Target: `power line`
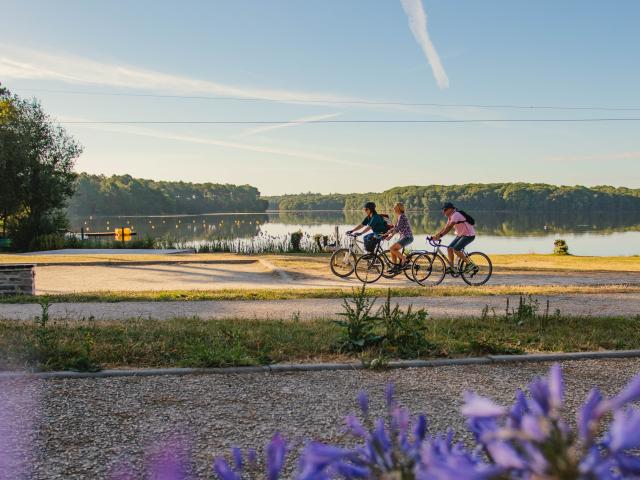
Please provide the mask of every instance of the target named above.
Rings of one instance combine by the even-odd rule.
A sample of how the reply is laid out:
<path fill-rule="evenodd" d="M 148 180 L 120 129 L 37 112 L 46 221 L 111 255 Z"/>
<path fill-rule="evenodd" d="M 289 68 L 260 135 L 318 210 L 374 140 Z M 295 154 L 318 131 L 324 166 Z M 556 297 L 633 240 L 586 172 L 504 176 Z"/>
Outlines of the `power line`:
<path fill-rule="evenodd" d="M 288 102 L 306 104 L 322 104 L 384 106 L 419 106 L 445 108 L 481 108 L 504 109 L 534 110 L 538 109 L 545 110 L 578 110 L 601 111 L 640 111 L 640 106 L 570 106 L 548 105 L 525 105 L 503 104 L 456 104 L 409 102 L 386 102 L 359 100 L 337 100 L 282 98 L 250 97 L 208 96 L 173 95 L 106 92 L 91 92 L 64 90 L 27 88 L 16 90 L 49 93 L 95 96 L 139 97 L 146 98 L 189 99 L 197 100 L 218 101 L 270 102 Z"/>
<path fill-rule="evenodd" d="M 316 120 L 295 122 L 290 120 L 284 121 L 166 121 L 63 121 L 58 123 L 63 124 L 119 124 L 126 125 L 149 124 L 191 124 L 234 125 L 238 124 L 247 125 L 256 125 L 265 124 L 269 125 L 292 124 L 306 125 L 307 124 L 418 124 L 441 123 L 447 124 L 452 123 L 560 123 L 595 122 L 615 122 L 640 121 L 640 118 L 587 118 L 541 119 L 492 119 L 426 120 L 419 119 L 415 120 L 407 119 L 390 120 L 384 119 L 360 120 Z"/>

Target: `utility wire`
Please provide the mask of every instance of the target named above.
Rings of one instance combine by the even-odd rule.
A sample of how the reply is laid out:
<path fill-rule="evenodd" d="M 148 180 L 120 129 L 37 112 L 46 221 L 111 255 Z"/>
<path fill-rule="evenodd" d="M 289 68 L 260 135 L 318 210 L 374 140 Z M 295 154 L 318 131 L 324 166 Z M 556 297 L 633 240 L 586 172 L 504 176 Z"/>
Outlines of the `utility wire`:
<path fill-rule="evenodd" d="M 412 120 L 408 119 L 388 120 L 383 119 L 363 120 L 317 120 L 296 122 L 291 120 L 285 121 L 63 121 L 58 123 L 63 124 L 121 124 L 126 125 L 149 124 L 208 124 L 233 125 L 237 124 L 250 125 L 266 124 L 270 125 L 289 124 L 297 124 L 301 125 L 312 124 L 405 124 L 452 123 L 556 123 L 583 122 L 617 122 L 640 121 L 640 118 L 576 118 L 554 119 L 476 119 L 444 120 Z"/>
<path fill-rule="evenodd" d="M 63 90 L 28 88 L 21 88 L 16 90 L 48 93 L 95 96 L 142 97 L 154 98 L 185 99 L 220 101 L 270 102 L 286 102 L 316 104 L 346 104 L 380 106 L 418 106 L 452 108 L 491 108 L 495 109 L 552 110 L 629 111 L 640 111 L 640 106 L 569 106 L 547 105 L 524 105 L 502 104 L 455 104 L 408 102 L 384 102 L 360 100 L 335 100 L 286 98 L 280 99 L 274 98 L 252 97 L 202 96 L 174 95 L 130 93 L 104 92 L 90 92 Z"/>

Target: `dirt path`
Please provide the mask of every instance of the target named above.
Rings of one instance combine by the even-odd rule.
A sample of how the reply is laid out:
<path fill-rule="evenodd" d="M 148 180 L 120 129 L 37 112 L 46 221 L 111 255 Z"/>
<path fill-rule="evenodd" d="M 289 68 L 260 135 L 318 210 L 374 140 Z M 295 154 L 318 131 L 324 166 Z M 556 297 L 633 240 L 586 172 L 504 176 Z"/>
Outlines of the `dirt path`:
<path fill-rule="evenodd" d="M 36 269 L 36 286 L 38 293 L 58 294 L 62 293 L 108 291 L 183 290 L 206 290 L 244 288 L 327 288 L 360 286 L 356 278 L 340 279 L 326 273 L 314 272 L 310 276 L 294 269 L 281 269 L 269 262 L 256 261 L 251 263 L 229 264 L 181 264 L 86 266 L 41 266 Z M 555 285 L 640 284 L 640 272 L 516 272 L 508 270 L 501 271 L 497 269 L 489 285 Z M 375 286 L 400 285 L 412 285 L 405 277 L 390 280 L 380 280 Z M 448 279 L 444 284 L 463 285 L 461 279 Z"/>
<path fill-rule="evenodd" d="M 338 318 L 336 314 L 342 310 L 342 299 L 298 299 L 292 300 L 242 301 L 200 301 L 154 302 L 86 303 L 61 303 L 50 306 L 51 319 L 71 319 L 122 320 L 130 318 L 144 318 L 165 319 L 177 317 L 199 317 L 205 319 L 239 318 L 278 319 L 299 318 L 305 320 L 317 318 Z M 550 314 L 559 309 L 563 315 L 584 316 L 634 316 L 640 314 L 640 294 L 631 293 L 627 294 L 577 294 L 537 297 L 541 311 L 545 310 L 547 298 L 550 303 Z M 500 296 L 466 297 L 407 297 L 393 298 L 403 307 L 412 305 L 416 308 L 426 308 L 432 317 L 451 318 L 479 316 L 485 305 L 499 313 L 504 311 L 508 298 L 512 306 L 517 305 L 518 297 Z M 40 313 L 40 306 L 36 304 L 0 304 L 0 318 L 22 320 L 30 320 Z"/>

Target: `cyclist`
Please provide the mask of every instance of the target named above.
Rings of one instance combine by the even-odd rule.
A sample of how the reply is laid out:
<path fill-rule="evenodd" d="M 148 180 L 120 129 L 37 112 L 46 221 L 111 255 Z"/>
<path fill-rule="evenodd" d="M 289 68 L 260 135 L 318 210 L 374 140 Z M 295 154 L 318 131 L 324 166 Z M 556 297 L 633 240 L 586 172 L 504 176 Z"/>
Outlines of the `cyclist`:
<path fill-rule="evenodd" d="M 413 235 L 411 227 L 407 217 L 405 214 L 405 208 L 403 202 L 397 202 L 393 208 L 397 218 L 396 223 L 386 236 L 387 240 L 391 238 L 394 234 L 399 233 L 400 239 L 390 247 L 390 250 L 392 261 L 395 265 L 391 268 L 389 273 L 396 273 L 402 270 L 407 265 L 407 259 L 401 250 L 413 242 Z"/>
<path fill-rule="evenodd" d="M 355 226 L 352 230 L 347 231 L 347 234 L 356 234 L 357 237 L 370 231 L 374 232 L 365 236 L 364 239 L 365 247 L 370 251 L 374 251 L 371 246 L 375 247 L 374 239 L 376 235 L 384 235 L 387 231 L 387 224 L 383 217 L 376 212 L 376 203 L 369 201 L 364 204 L 363 206 L 366 216 L 360 225 Z"/>
<path fill-rule="evenodd" d="M 448 247 L 448 255 L 449 265 L 447 268 L 447 273 L 452 273 L 454 266 L 454 254 L 463 261 L 463 271 L 466 273 L 471 271 L 477 266 L 462 252 L 465 247 L 475 240 L 476 233 L 474 227 L 467 221 L 465 216 L 457 210 L 451 202 L 446 202 L 442 207 L 443 213 L 448 219 L 446 226 L 432 238 L 437 241 L 454 228 L 456 236 Z"/>

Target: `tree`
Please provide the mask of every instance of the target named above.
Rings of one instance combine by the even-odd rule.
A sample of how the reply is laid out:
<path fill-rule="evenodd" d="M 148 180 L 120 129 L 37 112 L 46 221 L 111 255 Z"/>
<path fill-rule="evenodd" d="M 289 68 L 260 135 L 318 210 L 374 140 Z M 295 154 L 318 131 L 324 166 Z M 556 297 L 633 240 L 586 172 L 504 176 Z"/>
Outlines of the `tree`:
<path fill-rule="evenodd" d="M 24 100 L 4 89 L 0 93 L 0 175 L 3 179 L 0 200 L 3 207 L 2 216 L 3 230 L 8 232 L 17 249 L 26 249 L 36 244 L 38 237 L 54 233 L 59 229 L 66 226 L 66 219 L 64 211 L 67 201 L 73 194 L 76 175 L 73 171 L 74 161 L 82 152 L 82 146 L 50 117 L 45 113 L 37 100 Z"/>

